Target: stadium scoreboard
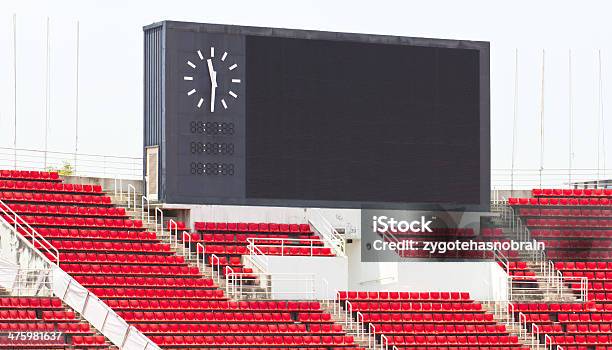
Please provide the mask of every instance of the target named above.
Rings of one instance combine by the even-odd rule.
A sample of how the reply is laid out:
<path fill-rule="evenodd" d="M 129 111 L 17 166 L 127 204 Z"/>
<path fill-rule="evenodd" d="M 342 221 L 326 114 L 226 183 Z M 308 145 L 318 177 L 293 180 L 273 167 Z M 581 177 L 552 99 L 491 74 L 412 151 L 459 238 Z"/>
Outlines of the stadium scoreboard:
<path fill-rule="evenodd" d="M 175 22 L 167 21 L 144 27 L 144 147 L 147 193 L 167 203 L 364 207 L 397 207 L 448 204 L 486 210 L 489 194 L 489 47 L 487 42 L 448 40 Z"/>

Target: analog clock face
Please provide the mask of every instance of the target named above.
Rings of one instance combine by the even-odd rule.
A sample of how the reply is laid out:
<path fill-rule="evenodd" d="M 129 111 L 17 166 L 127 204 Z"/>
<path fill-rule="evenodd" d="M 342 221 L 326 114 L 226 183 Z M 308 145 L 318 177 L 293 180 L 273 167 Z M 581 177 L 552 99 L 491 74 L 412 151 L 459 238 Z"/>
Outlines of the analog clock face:
<path fill-rule="evenodd" d="M 194 58 L 188 59 L 185 64 L 189 67 L 190 72 L 182 77 L 187 84 L 186 94 L 192 98 L 195 105 L 199 109 L 204 108 L 208 109 L 212 113 L 221 108 L 226 109 L 230 108 L 234 100 L 239 98 L 238 94 L 233 90 L 237 90 L 236 86 L 242 82 L 237 78 L 238 64 L 232 61 L 231 54 L 226 51 L 219 51 L 219 55 L 215 51 L 215 47 L 211 46 L 208 50 L 197 50 Z"/>

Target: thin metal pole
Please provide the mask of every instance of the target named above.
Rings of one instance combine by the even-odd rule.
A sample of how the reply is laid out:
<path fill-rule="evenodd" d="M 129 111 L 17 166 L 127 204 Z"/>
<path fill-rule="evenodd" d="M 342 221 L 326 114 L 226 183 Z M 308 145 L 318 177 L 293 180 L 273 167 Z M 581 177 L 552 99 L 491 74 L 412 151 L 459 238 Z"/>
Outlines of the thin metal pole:
<path fill-rule="evenodd" d="M 513 115 L 512 138 L 512 147 L 511 170 L 511 195 L 514 196 L 514 181 L 515 159 L 516 142 L 517 132 L 516 128 L 517 126 L 518 102 L 518 84 L 519 80 L 518 75 L 518 49 L 515 49 L 515 70 L 514 93 L 514 111 Z"/>
<path fill-rule="evenodd" d="M 74 164 L 74 170 L 76 174 L 77 168 L 77 163 L 78 145 L 79 137 L 78 139 L 79 123 L 79 62 L 80 28 L 79 21 L 77 21 L 76 26 L 76 80 L 75 103 L 75 141 Z"/>
<path fill-rule="evenodd" d="M 539 176 L 540 188 L 542 188 L 542 176 L 544 157 L 544 105 L 545 83 L 545 51 L 543 48 L 542 53 L 542 67 L 541 86 L 541 90 L 540 113 L 540 165 Z"/>
<path fill-rule="evenodd" d="M 601 177 L 605 179 L 606 165 L 606 158 L 605 135 L 604 110 L 603 89 L 602 66 L 602 61 L 601 48 L 598 51 L 599 77 L 599 101 L 600 105 L 599 108 L 600 114 L 598 130 L 601 134 L 601 147 L 602 169 L 603 173 Z M 598 170 L 599 168 L 599 161 L 598 163 Z"/>
<path fill-rule="evenodd" d="M 49 112 L 50 99 L 49 92 L 49 69 L 50 65 L 49 63 L 50 57 L 50 53 L 49 30 L 49 17 L 47 17 L 46 28 L 46 67 L 45 90 L 45 123 L 44 146 L 44 168 L 47 169 L 47 162 L 48 140 L 48 134 Z"/>
<path fill-rule="evenodd" d="M 13 14 L 13 51 L 14 55 L 13 66 L 14 72 L 13 70 L 14 86 L 14 143 L 13 141 L 14 149 L 14 169 L 17 170 L 17 108 L 17 34 L 17 21 L 16 14 Z"/>
<path fill-rule="evenodd" d="M 569 48 L 568 55 L 568 78 L 569 82 L 568 87 L 568 97 L 569 119 L 569 154 L 568 165 L 569 187 L 572 183 L 572 177 L 573 155 L 573 97 L 572 74 L 572 52 Z"/>

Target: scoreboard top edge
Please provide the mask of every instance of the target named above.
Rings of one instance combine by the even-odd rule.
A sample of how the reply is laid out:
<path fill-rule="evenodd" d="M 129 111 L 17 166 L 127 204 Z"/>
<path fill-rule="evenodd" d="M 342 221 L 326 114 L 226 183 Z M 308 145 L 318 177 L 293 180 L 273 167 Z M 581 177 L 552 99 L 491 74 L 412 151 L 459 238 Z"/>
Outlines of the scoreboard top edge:
<path fill-rule="evenodd" d="M 460 40 L 411 37 L 388 35 L 337 32 L 309 30 L 230 25 L 203 23 L 170 21 L 166 20 L 165 21 L 157 22 L 143 27 L 144 32 L 161 27 L 170 30 L 241 35 L 294 38 L 299 39 L 313 39 L 364 42 L 386 44 L 437 47 L 469 49 L 474 49 L 482 51 L 488 51 L 491 44 L 487 41 Z"/>

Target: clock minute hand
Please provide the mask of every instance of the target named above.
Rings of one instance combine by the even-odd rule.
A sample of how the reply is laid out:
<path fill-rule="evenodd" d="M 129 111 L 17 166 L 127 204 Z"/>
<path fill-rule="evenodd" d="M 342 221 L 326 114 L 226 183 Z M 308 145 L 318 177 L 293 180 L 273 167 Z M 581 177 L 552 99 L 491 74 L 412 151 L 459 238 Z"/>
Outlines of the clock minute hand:
<path fill-rule="evenodd" d="M 217 87 L 216 72 L 214 69 L 211 59 L 207 59 L 207 62 L 210 80 L 211 80 L 211 84 L 213 87 Z"/>
<path fill-rule="evenodd" d="M 217 86 L 217 81 L 216 77 L 217 73 L 214 70 L 213 64 L 211 59 L 207 59 L 207 63 L 211 82 L 211 102 L 210 109 L 211 113 L 214 112 L 215 100 L 215 94 Z"/>

